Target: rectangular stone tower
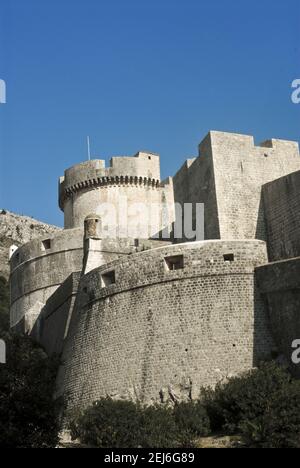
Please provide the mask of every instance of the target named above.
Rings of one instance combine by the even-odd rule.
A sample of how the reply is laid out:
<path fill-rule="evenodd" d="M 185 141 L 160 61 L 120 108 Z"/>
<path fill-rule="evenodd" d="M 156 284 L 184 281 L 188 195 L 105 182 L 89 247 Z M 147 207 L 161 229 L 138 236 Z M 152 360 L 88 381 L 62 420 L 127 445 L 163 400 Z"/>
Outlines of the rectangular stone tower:
<path fill-rule="evenodd" d="M 290 141 L 276 140 L 272 139 L 263 143 L 259 146 L 255 146 L 253 137 L 251 136 L 212 131 L 199 146 L 199 158 L 188 160 L 174 177 L 174 185 L 175 201 L 181 203 L 205 203 L 205 238 L 233 240 L 238 239 L 255 239 L 266 240 L 266 232 L 265 219 L 261 194 L 263 185 L 300 169 L 300 159 L 298 143 Z"/>

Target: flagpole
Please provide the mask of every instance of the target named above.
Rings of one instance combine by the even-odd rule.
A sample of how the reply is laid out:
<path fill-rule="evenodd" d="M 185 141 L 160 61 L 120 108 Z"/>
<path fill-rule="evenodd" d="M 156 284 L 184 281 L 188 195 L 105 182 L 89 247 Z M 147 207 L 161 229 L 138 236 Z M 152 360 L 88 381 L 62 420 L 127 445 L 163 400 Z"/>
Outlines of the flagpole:
<path fill-rule="evenodd" d="M 91 160 L 90 144 L 90 139 L 88 135 L 87 137 L 87 141 L 88 153 L 88 159 Z"/>

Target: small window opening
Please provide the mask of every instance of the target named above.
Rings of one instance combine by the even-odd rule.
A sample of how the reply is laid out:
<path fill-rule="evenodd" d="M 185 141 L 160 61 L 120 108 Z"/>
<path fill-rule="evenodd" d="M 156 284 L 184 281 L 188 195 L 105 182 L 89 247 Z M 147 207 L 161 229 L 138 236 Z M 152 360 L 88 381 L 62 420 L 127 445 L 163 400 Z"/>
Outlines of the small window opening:
<path fill-rule="evenodd" d="M 115 272 L 116 271 L 111 271 L 106 273 L 105 273 L 101 275 L 102 288 L 103 287 L 107 287 L 116 283 Z"/>
<path fill-rule="evenodd" d="M 49 239 L 42 241 L 42 248 L 44 251 L 52 249 L 51 248 L 51 240 Z"/>
<path fill-rule="evenodd" d="M 234 254 L 225 254 L 224 257 L 224 261 L 228 263 L 234 262 L 235 259 Z"/>
<path fill-rule="evenodd" d="M 151 160 L 151 156 L 149 156 L 148 159 Z"/>
<path fill-rule="evenodd" d="M 183 255 L 178 255 L 180 256 L 176 256 L 166 257 L 165 259 L 165 263 L 167 270 L 172 271 L 179 270 L 184 268 L 184 260 Z"/>

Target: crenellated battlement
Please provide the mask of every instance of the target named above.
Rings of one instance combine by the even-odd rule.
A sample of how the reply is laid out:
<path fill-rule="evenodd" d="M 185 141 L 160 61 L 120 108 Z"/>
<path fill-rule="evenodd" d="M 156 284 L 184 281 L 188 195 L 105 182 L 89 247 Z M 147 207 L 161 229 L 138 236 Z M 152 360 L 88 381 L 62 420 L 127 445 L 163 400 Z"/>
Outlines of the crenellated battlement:
<path fill-rule="evenodd" d="M 144 186 L 153 188 L 158 188 L 161 184 L 159 180 L 144 177 L 122 176 L 103 176 L 96 179 L 90 179 L 76 183 L 76 184 L 63 189 L 60 195 L 59 205 L 63 211 L 64 202 L 67 198 L 80 191 L 86 189 L 91 189 L 99 187 L 120 186 L 124 187 L 129 185 L 136 186 Z"/>
<path fill-rule="evenodd" d="M 142 151 L 131 157 L 123 156 L 115 156 L 111 158 L 109 167 L 105 167 L 105 161 L 101 160 L 85 161 L 66 170 L 64 176 L 59 179 L 59 206 L 64 213 L 65 223 L 65 228 L 69 229 L 82 226 L 85 217 L 92 211 L 102 215 L 107 206 L 112 207 L 118 215 L 120 211 L 120 199 L 126 199 L 128 205 L 143 204 L 147 207 L 155 205 L 160 206 L 169 205 L 173 211 L 174 202 L 173 187 L 171 178 L 161 182 L 160 173 L 160 159 L 158 154 Z M 122 212 L 123 218 L 130 215 Z M 167 226 L 159 226 L 159 231 Z M 152 236 L 158 232 L 151 232 Z M 173 216 L 170 223 L 174 221 Z"/>
<path fill-rule="evenodd" d="M 245 147 L 255 148 L 259 149 L 264 148 L 276 149 L 280 150 L 284 148 L 288 151 L 292 152 L 297 151 L 299 156 L 299 143 L 295 141 L 279 139 L 268 139 L 258 144 L 255 143 L 254 136 L 242 134 L 226 132 L 216 131 L 210 131 L 207 136 L 203 139 L 199 145 L 200 151 L 203 146 L 208 144 L 215 145 L 226 145 L 230 144 L 231 146 L 240 147 L 240 148 Z"/>
<path fill-rule="evenodd" d="M 65 175 L 59 179 L 59 205 L 63 210 L 64 197 L 72 192 L 82 189 L 99 185 L 112 185 L 115 183 L 130 183 L 137 184 L 146 183 L 151 185 L 158 186 L 160 182 L 160 159 L 158 154 L 147 152 L 139 152 L 132 157 L 124 156 L 115 156 L 111 158 L 109 167 L 105 167 L 105 160 L 93 160 L 84 162 L 73 166 L 65 171 Z"/>

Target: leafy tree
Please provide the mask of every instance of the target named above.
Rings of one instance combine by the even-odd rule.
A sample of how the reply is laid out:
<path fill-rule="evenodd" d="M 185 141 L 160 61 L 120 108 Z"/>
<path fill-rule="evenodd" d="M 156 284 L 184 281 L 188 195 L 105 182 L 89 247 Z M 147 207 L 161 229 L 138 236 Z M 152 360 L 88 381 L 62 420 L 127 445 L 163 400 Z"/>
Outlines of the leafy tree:
<path fill-rule="evenodd" d="M 59 414 L 61 406 L 61 401 L 54 401 L 53 397 L 58 363 L 57 357 L 49 358 L 40 347 L 27 336 L 17 335 L 9 332 L 9 294 L 8 285 L 4 278 L 0 278 L 0 336 L 6 343 L 7 364 L 0 364 L 0 448 L 40 448 L 55 447 L 58 441 L 59 421 Z"/>
<path fill-rule="evenodd" d="M 7 352 L 7 365 L 0 365 L 0 446 L 11 448 L 40 448 L 55 447 L 58 441 L 60 401 L 54 401 L 53 396 L 55 388 L 55 381 L 58 362 L 57 358 L 48 358 L 41 348 L 32 341 L 29 337 L 7 334 L 6 338 Z"/>
<path fill-rule="evenodd" d="M 7 354 L 7 365 L 0 365 L 0 446 L 11 448 L 40 448 L 55 447 L 58 441 L 60 401 L 54 401 L 53 397 L 58 360 L 54 358 L 47 357 L 41 348 L 32 341 L 29 337 L 6 334 Z"/>

